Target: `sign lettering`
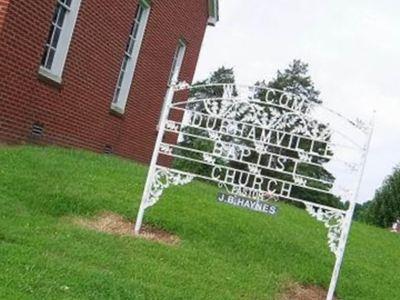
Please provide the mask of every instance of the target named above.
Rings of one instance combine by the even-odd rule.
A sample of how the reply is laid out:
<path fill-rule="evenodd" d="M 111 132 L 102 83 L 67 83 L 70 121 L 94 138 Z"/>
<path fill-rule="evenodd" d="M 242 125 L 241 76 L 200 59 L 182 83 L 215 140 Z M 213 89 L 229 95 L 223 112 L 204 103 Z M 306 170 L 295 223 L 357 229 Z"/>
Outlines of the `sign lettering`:
<path fill-rule="evenodd" d="M 235 206 L 244 208 L 255 211 L 264 213 L 270 215 L 275 215 L 278 211 L 277 207 L 264 202 L 258 200 L 254 200 L 246 198 L 241 197 L 236 195 L 230 195 L 223 193 L 219 193 L 217 200 L 219 202 L 229 204 Z"/>

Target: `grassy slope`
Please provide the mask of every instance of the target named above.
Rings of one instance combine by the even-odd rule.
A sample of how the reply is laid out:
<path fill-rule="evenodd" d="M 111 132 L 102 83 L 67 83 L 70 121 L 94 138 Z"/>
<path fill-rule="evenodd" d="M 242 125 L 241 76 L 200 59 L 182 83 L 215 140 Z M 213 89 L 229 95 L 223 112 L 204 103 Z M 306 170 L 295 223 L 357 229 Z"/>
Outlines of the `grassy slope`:
<path fill-rule="evenodd" d="M 146 221 L 178 234 L 183 240 L 180 246 L 172 247 L 137 239 L 107 235 L 80 228 L 68 221 L 68 215 L 92 216 L 104 210 L 113 211 L 134 219 L 146 174 L 146 167 L 112 157 L 106 157 L 84 152 L 51 148 L 22 147 L 18 148 L 0 148 L 0 299 L 44 298 L 87 299 L 127 298 L 144 299 L 272 299 L 287 282 L 294 281 L 328 286 L 333 259 L 326 246 L 326 229 L 300 209 L 282 205 L 276 218 L 216 203 L 217 189 L 203 183 L 195 182 L 187 186 L 170 188 L 158 205 L 148 211 Z M 400 267 L 400 237 L 379 229 L 355 223 L 353 228 L 338 291 L 340 297 L 347 299 L 398 299 L 400 294 L 398 279 Z"/>

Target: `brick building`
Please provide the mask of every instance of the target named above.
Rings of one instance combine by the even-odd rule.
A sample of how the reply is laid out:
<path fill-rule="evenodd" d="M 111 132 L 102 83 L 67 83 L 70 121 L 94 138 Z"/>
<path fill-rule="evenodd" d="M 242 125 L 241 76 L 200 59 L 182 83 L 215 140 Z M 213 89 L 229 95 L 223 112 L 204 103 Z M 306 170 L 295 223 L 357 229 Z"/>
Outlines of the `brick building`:
<path fill-rule="evenodd" d="M 111 1 L 89 0 L 0 0 L 0 143 L 14 143 L 35 142 L 84 148 L 99 152 L 108 151 L 144 162 L 149 161 L 157 132 L 157 126 L 168 84 L 177 80 L 192 81 L 202 42 L 207 25 L 214 25 L 218 20 L 218 0 L 115 0 Z"/>

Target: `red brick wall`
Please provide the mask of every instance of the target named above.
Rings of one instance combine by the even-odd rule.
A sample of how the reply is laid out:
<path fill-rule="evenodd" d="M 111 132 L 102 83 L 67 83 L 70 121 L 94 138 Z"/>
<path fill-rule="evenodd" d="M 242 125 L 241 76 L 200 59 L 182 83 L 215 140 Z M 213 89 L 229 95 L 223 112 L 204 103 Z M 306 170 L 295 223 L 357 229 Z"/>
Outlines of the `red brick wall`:
<path fill-rule="evenodd" d="M 1 35 L 2 29 L 4 20 L 6 15 L 9 2 L 9 0 L 0 0 L 0 37 Z"/>
<path fill-rule="evenodd" d="M 63 75 L 63 82 L 61 86 L 54 86 L 38 78 L 38 71 L 55 4 L 55 0 L 15 0 L 10 3 L 3 29 L 3 38 L 0 45 L 0 141 L 14 143 L 29 141 L 32 124 L 38 122 L 44 125 L 44 135 L 41 142 L 68 146 L 79 147 L 101 152 L 105 145 L 112 145 L 114 153 L 144 162 L 149 161 L 156 136 L 156 127 L 166 90 L 173 57 L 179 38 L 183 37 L 187 42 L 187 49 L 181 72 L 181 79 L 191 82 L 194 72 L 207 23 L 208 9 L 206 0 L 152 0 L 151 10 L 136 69 L 134 78 L 125 113 L 122 117 L 110 114 L 110 106 L 131 24 L 134 17 L 138 0 L 115 0 L 111 1 L 91 0 L 83 0 L 72 40 Z"/>

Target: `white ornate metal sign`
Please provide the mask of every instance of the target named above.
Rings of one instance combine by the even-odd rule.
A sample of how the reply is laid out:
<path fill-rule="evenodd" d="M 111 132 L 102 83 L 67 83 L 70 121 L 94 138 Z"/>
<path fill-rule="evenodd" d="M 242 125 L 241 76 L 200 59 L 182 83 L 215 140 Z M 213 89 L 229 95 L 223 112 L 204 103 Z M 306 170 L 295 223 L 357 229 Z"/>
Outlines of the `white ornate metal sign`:
<path fill-rule="evenodd" d="M 291 93 L 260 86 L 241 86 L 230 84 L 219 84 L 196 86 L 181 83 L 169 89 L 161 118 L 159 131 L 142 200 L 135 227 L 135 233 L 139 234 L 145 209 L 155 204 L 160 198 L 164 190 L 170 186 L 188 184 L 195 178 L 206 180 L 216 183 L 224 192 L 219 195 L 219 201 L 275 215 L 277 207 L 271 204 L 281 199 L 302 204 L 308 213 L 326 225 L 329 249 L 336 255 L 336 262 L 327 299 L 332 299 L 338 278 L 367 154 L 372 132 L 372 124 L 367 124 L 358 120 L 352 121 L 318 104 Z M 349 203 L 348 208 L 336 207 L 329 204 L 340 198 Z M 332 176 L 335 170 L 340 170 L 340 174 L 347 174 L 342 181 Z"/>

